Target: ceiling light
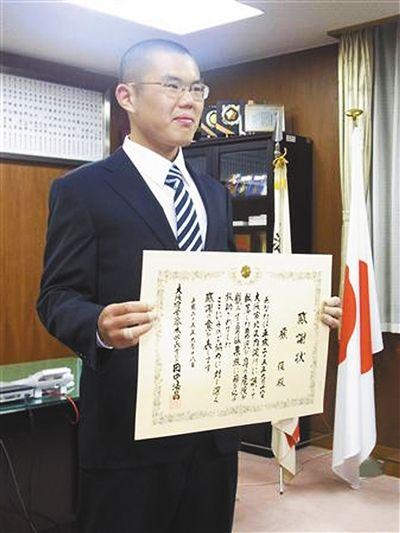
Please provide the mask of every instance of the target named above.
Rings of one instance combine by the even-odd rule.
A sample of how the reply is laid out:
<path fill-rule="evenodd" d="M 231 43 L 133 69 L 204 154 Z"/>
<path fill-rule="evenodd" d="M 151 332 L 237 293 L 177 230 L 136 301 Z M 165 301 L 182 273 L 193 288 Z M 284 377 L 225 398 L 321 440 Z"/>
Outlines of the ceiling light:
<path fill-rule="evenodd" d="M 93 10 L 172 33 L 182 35 L 256 16 L 261 15 L 262 11 L 256 8 L 243 4 L 236 0 L 149 0 L 139 1 L 117 0 L 70 0 L 69 3 L 78 5 Z"/>

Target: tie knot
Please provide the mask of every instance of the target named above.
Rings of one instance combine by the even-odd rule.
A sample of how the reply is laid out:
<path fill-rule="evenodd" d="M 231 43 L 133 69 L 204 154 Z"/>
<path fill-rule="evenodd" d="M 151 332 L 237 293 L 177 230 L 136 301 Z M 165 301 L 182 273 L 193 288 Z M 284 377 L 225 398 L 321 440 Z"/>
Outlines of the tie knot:
<path fill-rule="evenodd" d="M 177 166 L 174 163 L 170 169 L 165 181 L 165 184 L 175 189 L 177 188 L 179 184 L 183 182 L 183 178 L 181 173 Z"/>

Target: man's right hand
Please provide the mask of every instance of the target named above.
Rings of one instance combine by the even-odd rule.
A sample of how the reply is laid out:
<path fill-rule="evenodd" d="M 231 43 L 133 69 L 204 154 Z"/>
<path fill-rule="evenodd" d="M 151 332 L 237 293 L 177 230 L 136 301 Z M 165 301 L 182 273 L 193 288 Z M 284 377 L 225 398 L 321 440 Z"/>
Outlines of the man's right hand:
<path fill-rule="evenodd" d="M 150 330 L 156 314 L 152 313 L 152 306 L 139 301 L 126 302 L 115 304 L 111 304 L 105 307 L 100 314 L 98 320 L 98 333 L 101 339 L 105 344 L 118 349 L 127 348 L 137 345 L 141 336 Z"/>

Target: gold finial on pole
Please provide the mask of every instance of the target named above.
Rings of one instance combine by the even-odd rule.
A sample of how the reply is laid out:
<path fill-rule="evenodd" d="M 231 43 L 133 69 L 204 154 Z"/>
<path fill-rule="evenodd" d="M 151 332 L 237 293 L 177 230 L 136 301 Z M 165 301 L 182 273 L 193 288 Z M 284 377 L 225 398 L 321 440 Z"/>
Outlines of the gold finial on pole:
<path fill-rule="evenodd" d="M 280 152 L 274 152 L 275 158 L 273 161 L 273 164 L 274 168 L 284 168 L 285 164 L 288 164 L 288 161 L 286 160 L 287 150 L 285 146 L 283 154 Z"/>
<path fill-rule="evenodd" d="M 353 109 L 350 109 L 345 112 L 346 116 L 350 117 L 353 119 L 353 123 L 356 124 L 357 122 L 358 117 L 362 115 L 363 114 L 363 110 L 355 108 L 351 108 Z"/>

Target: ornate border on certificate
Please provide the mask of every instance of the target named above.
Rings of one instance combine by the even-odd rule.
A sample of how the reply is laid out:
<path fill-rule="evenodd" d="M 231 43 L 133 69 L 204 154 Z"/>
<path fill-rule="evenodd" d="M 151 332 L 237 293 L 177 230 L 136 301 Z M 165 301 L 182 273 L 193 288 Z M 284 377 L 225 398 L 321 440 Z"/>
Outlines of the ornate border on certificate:
<path fill-rule="evenodd" d="M 142 439 L 196 432 L 307 415 L 322 412 L 329 330 L 320 320 L 320 304 L 330 293 L 331 256 L 211 252 L 145 251 L 143 259 L 141 300 L 153 302 L 158 317 L 150 331 L 140 340 L 135 430 L 135 439 Z"/>
<path fill-rule="evenodd" d="M 291 399 L 269 403 L 260 403 L 256 405 L 239 405 L 217 410 L 202 410 L 192 412 L 188 411 L 172 414 L 163 413 L 161 405 L 161 394 L 163 383 L 162 360 L 162 350 L 157 349 L 154 378 L 153 415 L 153 425 L 161 425 L 181 420 L 193 420 L 217 416 L 222 417 L 235 414 L 255 413 L 272 408 L 283 408 L 291 406 L 306 405 L 313 401 L 315 389 L 315 369 L 317 365 L 317 355 L 318 325 L 319 316 L 316 312 L 313 318 L 313 327 L 316 337 L 311 354 L 311 370 L 309 394 L 301 399 Z M 203 271 L 159 271 L 156 306 L 159 310 L 165 297 L 166 284 L 172 281 L 176 282 L 202 280 L 216 280 L 227 275 L 226 271 L 208 273 Z M 315 291 L 315 307 L 318 308 L 318 303 L 321 298 L 321 272 L 291 272 L 287 273 L 271 273 L 269 276 L 278 280 L 309 280 L 313 282 Z M 241 276 L 238 269 L 232 269 L 229 274 L 233 282 L 249 285 L 260 279 L 260 270 L 256 268 L 251 278 Z M 160 325 L 164 317 L 162 312 L 155 330 L 156 341 L 159 349 L 161 343 Z"/>

